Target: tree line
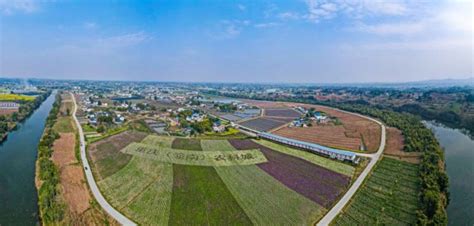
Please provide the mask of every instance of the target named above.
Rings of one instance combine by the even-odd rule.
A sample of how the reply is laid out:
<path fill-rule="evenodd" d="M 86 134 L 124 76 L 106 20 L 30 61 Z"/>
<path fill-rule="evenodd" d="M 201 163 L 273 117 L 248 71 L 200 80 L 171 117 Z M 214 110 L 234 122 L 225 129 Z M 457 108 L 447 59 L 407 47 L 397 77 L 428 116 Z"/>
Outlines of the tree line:
<path fill-rule="evenodd" d="M 58 168 L 50 158 L 53 152 L 53 142 L 61 136 L 52 128 L 56 122 L 62 100 L 60 94 L 58 93 L 52 108 L 46 120 L 45 132 L 40 141 L 38 148 L 38 163 L 37 165 L 39 174 L 38 175 L 41 181 L 41 185 L 38 191 L 38 203 L 41 217 L 43 224 L 53 224 L 62 220 L 64 215 L 64 204 L 61 203 L 59 199 L 59 190 L 58 186 L 59 182 L 59 172 Z"/>

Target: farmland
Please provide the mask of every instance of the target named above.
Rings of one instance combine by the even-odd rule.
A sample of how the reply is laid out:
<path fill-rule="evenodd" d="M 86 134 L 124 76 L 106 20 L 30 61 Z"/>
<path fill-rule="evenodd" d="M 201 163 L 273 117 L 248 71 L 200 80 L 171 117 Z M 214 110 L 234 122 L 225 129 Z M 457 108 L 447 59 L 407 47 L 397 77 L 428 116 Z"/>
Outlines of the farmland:
<path fill-rule="evenodd" d="M 223 225 L 234 224 L 245 225 L 292 224 L 307 225 L 317 222 L 334 202 L 346 189 L 354 170 L 352 166 L 347 165 L 297 150 L 291 149 L 268 142 L 265 146 L 248 139 L 219 140 L 174 137 L 139 134 L 136 132 L 128 131 L 91 144 L 90 157 L 95 173 L 100 175 L 98 183 L 100 189 L 111 204 L 128 217 L 139 224 L 170 225 L 197 224 Z M 114 158 L 118 160 L 119 164 L 113 164 Z M 108 157 L 116 155 L 121 157 Z"/>
<path fill-rule="evenodd" d="M 293 118 L 297 118 L 301 116 L 301 113 L 289 108 L 266 108 L 264 112 L 265 116 L 274 117 L 278 117 Z"/>
<path fill-rule="evenodd" d="M 418 169 L 417 165 L 384 157 L 378 164 L 375 169 L 346 208 L 333 222 L 334 225 L 349 225 L 353 224 L 362 225 L 373 225 L 377 224 L 388 225 L 411 225 L 415 224 L 417 220 L 416 211 L 420 209 L 418 202 L 418 194 L 420 191 L 420 182 Z"/>
<path fill-rule="evenodd" d="M 291 118 L 290 120 L 280 119 L 265 117 L 259 117 L 257 118 L 248 120 L 239 124 L 246 127 L 259 131 L 268 131 L 284 125 L 285 124 L 291 121 Z"/>
<path fill-rule="evenodd" d="M 24 95 L 12 94 L 8 94 L 0 93 L 0 101 L 32 101 L 37 97 L 33 96 Z"/>

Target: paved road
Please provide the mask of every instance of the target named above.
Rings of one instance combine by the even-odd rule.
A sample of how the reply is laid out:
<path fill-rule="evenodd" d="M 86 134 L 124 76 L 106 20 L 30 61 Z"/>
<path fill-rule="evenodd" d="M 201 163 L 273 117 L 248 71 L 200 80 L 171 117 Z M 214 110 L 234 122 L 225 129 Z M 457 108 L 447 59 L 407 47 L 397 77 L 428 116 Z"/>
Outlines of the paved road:
<path fill-rule="evenodd" d="M 380 122 L 372 118 L 362 115 L 341 110 L 340 111 L 356 115 L 373 121 L 377 123 L 381 126 L 381 140 L 379 148 L 376 153 L 372 154 L 366 154 L 356 153 L 357 155 L 371 158 L 370 162 L 361 174 L 349 189 L 333 208 L 318 222 L 317 226 L 322 226 L 329 225 L 334 219 L 343 209 L 353 196 L 359 188 L 367 176 L 371 171 L 379 159 L 382 154 L 385 147 L 386 133 L 385 126 Z"/>
<path fill-rule="evenodd" d="M 71 93 L 74 105 L 73 117 L 76 124 L 79 132 L 80 144 L 80 153 L 84 169 L 89 186 L 95 198 L 101 207 L 111 216 L 118 222 L 123 225 L 136 225 L 135 223 L 123 215 L 112 207 L 106 200 L 101 193 L 96 183 L 86 156 L 86 148 L 84 136 L 82 128 L 76 116 L 77 106 L 75 96 Z"/>

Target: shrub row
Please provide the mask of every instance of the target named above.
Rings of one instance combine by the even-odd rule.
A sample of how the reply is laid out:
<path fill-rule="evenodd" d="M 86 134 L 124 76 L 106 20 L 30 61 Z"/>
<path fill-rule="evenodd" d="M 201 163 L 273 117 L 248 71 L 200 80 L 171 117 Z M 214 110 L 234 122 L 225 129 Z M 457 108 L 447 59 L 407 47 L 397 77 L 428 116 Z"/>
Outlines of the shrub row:
<path fill-rule="evenodd" d="M 46 121 L 45 133 L 41 139 L 38 148 L 38 156 L 39 178 L 42 182 L 41 186 L 38 191 L 39 207 L 43 224 L 53 224 L 62 220 L 64 215 L 64 205 L 60 202 L 59 197 L 58 182 L 59 184 L 59 171 L 57 167 L 50 158 L 53 152 L 52 147 L 55 140 L 59 138 L 59 134 L 55 131 L 52 128 L 57 118 L 57 116 L 61 102 L 61 98 L 59 94 L 56 94 L 56 99 Z"/>

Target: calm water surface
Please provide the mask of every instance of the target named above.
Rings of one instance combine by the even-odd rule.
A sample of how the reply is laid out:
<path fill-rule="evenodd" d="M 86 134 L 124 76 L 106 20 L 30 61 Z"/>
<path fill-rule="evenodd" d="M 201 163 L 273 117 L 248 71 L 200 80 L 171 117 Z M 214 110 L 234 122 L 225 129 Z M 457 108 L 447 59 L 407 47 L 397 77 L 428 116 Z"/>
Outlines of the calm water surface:
<path fill-rule="evenodd" d="M 434 123 L 426 122 L 427 126 L 433 129 L 437 138 L 441 145 L 445 150 L 445 156 L 450 184 L 449 188 L 451 200 L 447 210 L 448 212 L 449 225 L 474 225 L 474 141 L 470 137 L 455 129 L 450 129 Z"/>
<path fill-rule="evenodd" d="M 2 144 L 0 144 L 0 225 L 33 225 L 38 224 L 38 218 L 37 195 L 34 183 L 35 162 L 37 155 L 37 147 L 45 125 L 45 121 L 55 99 L 55 93 L 52 93 L 42 104 L 29 118 L 19 125 L 18 129 L 10 133 L 7 140 Z"/>

